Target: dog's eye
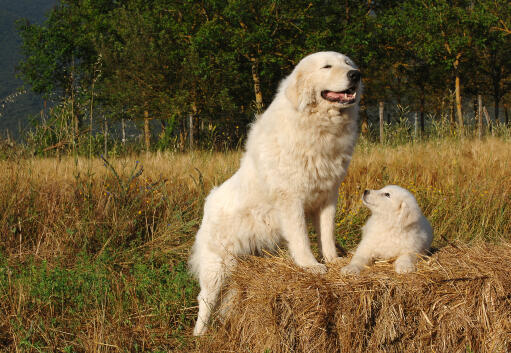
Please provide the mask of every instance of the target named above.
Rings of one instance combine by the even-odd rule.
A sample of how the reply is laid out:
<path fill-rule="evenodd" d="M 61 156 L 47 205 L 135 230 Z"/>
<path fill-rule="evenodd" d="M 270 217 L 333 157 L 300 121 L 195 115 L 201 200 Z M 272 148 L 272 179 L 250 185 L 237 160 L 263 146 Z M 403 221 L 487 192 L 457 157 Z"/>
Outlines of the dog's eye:
<path fill-rule="evenodd" d="M 390 193 L 385 193 L 384 196 L 388 197 L 389 199 L 390 197 Z"/>
<path fill-rule="evenodd" d="M 351 62 L 350 61 L 346 59 L 345 62 L 347 65 L 352 66 L 353 66 Z"/>
<path fill-rule="evenodd" d="M 326 65 L 322 68 L 327 69 L 328 69 L 332 67 L 331 65 Z"/>

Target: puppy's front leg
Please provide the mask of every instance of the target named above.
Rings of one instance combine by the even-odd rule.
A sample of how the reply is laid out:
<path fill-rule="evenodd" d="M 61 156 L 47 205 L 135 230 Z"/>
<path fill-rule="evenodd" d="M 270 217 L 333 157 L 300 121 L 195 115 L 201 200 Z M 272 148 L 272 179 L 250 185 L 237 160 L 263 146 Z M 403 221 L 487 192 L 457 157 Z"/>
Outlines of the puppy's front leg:
<path fill-rule="evenodd" d="M 315 273 L 326 273 L 327 270 L 325 265 L 318 263 L 311 251 L 304 211 L 302 203 L 297 202 L 289 202 L 283 207 L 281 207 L 280 217 L 281 229 L 283 238 L 287 241 L 289 250 L 292 257 L 297 265 L 304 268 L 309 271 Z"/>
<path fill-rule="evenodd" d="M 394 265 L 396 272 L 401 274 L 406 273 L 414 272 L 416 268 L 415 264 L 417 260 L 417 256 L 416 255 L 411 253 L 407 253 L 402 255 L 397 258 L 394 264 Z"/>
<path fill-rule="evenodd" d="M 320 244 L 321 252 L 326 263 L 327 262 L 333 262 L 338 259 L 335 241 L 335 217 L 337 201 L 337 193 L 333 192 L 330 196 L 326 203 L 318 210 L 314 216 L 314 223 L 316 231 L 320 239 Z"/>
<path fill-rule="evenodd" d="M 362 242 L 359 245 L 350 263 L 342 268 L 341 271 L 342 274 L 347 274 L 358 275 L 362 269 L 372 261 L 371 250 L 370 248 L 365 246 L 367 245 Z"/>

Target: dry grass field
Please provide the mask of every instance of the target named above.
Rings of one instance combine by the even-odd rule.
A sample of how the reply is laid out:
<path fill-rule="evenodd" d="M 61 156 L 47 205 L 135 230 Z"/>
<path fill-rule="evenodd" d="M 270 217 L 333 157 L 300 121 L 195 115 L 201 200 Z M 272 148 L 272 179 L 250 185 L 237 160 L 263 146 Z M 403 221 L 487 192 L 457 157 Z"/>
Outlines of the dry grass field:
<path fill-rule="evenodd" d="M 195 152 L 186 154 L 168 153 L 113 159 L 108 161 L 77 158 L 3 160 L 0 166 L 0 352 L 143 352 L 190 351 L 203 350 L 205 340 L 192 339 L 191 331 L 196 312 L 197 283 L 187 274 L 186 261 L 193 237 L 201 219 L 203 200 L 210 189 L 232 175 L 239 163 L 240 153 Z M 337 237 L 339 245 L 350 251 L 358 241 L 361 227 L 369 214 L 359 200 L 364 188 L 379 188 L 387 184 L 398 184 L 413 191 L 435 231 L 434 247 L 442 248 L 451 243 L 497 243 L 509 241 L 511 234 L 511 142 L 500 139 L 477 140 L 467 139 L 462 141 L 442 140 L 392 147 L 359 143 L 347 178 L 340 189 L 337 219 Z"/>

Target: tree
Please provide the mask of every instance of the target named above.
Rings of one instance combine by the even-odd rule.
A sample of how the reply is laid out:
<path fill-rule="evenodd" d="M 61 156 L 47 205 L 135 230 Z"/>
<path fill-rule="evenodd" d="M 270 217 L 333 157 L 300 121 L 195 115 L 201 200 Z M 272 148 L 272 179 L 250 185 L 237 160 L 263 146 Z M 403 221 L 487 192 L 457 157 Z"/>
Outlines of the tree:
<path fill-rule="evenodd" d="M 368 43 L 364 28 L 369 11 L 367 6 L 354 1 L 347 1 L 343 7 L 334 2 L 308 1 L 283 2 L 268 0 L 256 3 L 247 0 L 225 1 L 204 1 L 200 10 L 202 24 L 191 41 L 196 51 L 200 76 L 207 78 L 208 82 L 218 83 L 218 89 L 226 94 L 222 98 L 229 102 L 230 108 L 239 107 L 233 113 L 241 117 L 240 121 L 245 125 L 252 119 L 253 113 L 261 112 L 264 106 L 270 102 L 280 80 L 288 74 L 303 56 L 319 50 L 332 50 L 344 52 L 363 65 L 367 64 L 373 57 L 364 53 Z M 248 110 L 246 102 L 254 102 Z"/>
<path fill-rule="evenodd" d="M 471 61 L 474 36 L 473 26 L 476 19 L 471 1 L 456 1 L 438 0 L 430 2 L 424 2 L 415 0 L 405 2 L 398 8 L 392 9 L 387 13 L 387 17 L 395 17 L 394 24 L 401 33 L 417 59 L 435 68 L 446 68 L 451 74 L 454 82 L 455 102 L 457 119 L 461 132 L 464 125 L 462 110 L 462 94 L 461 89 L 464 64 Z"/>
<path fill-rule="evenodd" d="M 47 99 L 57 102 L 64 100 L 69 100 L 71 104 L 71 114 L 73 122 L 75 139 L 78 135 L 81 122 L 81 114 L 78 110 L 77 100 L 79 93 L 88 87 L 94 78 L 94 68 L 98 58 L 92 39 L 93 34 L 100 32 L 101 28 L 95 28 L 95 24 L 99 23 L 104 13 L 115 7 L 114 2 L 106 0 L 97 0 L 93 2 L 89 2 L 74 0 L 62 0 L 49 14 L 47 19 L 42 25 L 32 24 L 25 20 L 18 21 L 18 30 L 22 40 L 22 50 L 23 58 L 17 66 L 18 74 L 25 82 L 31 86 L 32 91 L 41 94 Z"/>
<path fill-rule="evenodd" d="M 474 12 L 477 14 L 477 21 L 474 21 L 473 31 L 477 31 L 477 35 L 474 41 L 474 58 L 478 64 L 478 73 L 482 74 L 482 79 L 476 81 L 480 90 L 490 92 L 494 102 L 494 112 L 495 120 L 499 121 L 500 103 L 502 99 L 507 93 L 511 91 L 511 62 L 509 59 L 511 56 L 511 37 L 504 32 L 498 29 L 500 24 L 506 23 L 499 18 L 503 14 L 510 13 L 510 7 L 508 2 L 498 1 L 480 1 L 475 6 Z M 480 94 L 483 92 L 476 92 Z"/>

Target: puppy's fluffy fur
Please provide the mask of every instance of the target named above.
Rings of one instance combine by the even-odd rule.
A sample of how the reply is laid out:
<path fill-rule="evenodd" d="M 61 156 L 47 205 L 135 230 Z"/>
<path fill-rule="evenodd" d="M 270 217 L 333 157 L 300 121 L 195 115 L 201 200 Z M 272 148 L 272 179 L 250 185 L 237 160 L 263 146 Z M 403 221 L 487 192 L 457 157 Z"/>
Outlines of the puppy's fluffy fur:
<path fill-rule="evenodd" d="M 413 195 L 407 190 L 395 185 L 391 185 L 378 190 L 366 190 L 362 199 L 364 204 L 371 210 L 372 214 L 363 228 L 362 239 L 349 265 L 342 268 L 341 272 L 345 274 L 357 274 L 375 258 L 386 259 L 397 258 L 394 264 L 396 272 L 405 273 L 414 271 L 418 254 L 425 253 L 430 247 L 433 237 L 432 227 L 421 211 Z"/>
<path fill-rule="evenodd" d="M 190 259 L 191 270 L 199 279 L 201 290 L 198 297 L 199 311 L 194 333 L 199 336 L 205 332 L 212 310 L 216 305 L 222 283 L 235 263 L 236 256 L 253 253 L 263 248 L 274 248 L 283 238 L 287 243 L 290 253 L 296 264 L 316 273 L 326 273 L 325 265 L 318 263 L 311 252 L 307 231 L 306 217 L 311 215 L 320 238 L 320 247 L 325 261 L 333 261 L 337 259 L 334 234 L 334 219 L 339 185 L 345 176 L 357 138 L 358 104 L 361 92 L 360 73 L 350 59 L 341 54 L 333 52 L 320 52 L 305 57 L 282 83 L 271 105 L 255 122 L 249 132 L 246 148 L 239 170 L 220 186 L 212 190 L 205 203 L 203 220 L 195 240 Z"/>

